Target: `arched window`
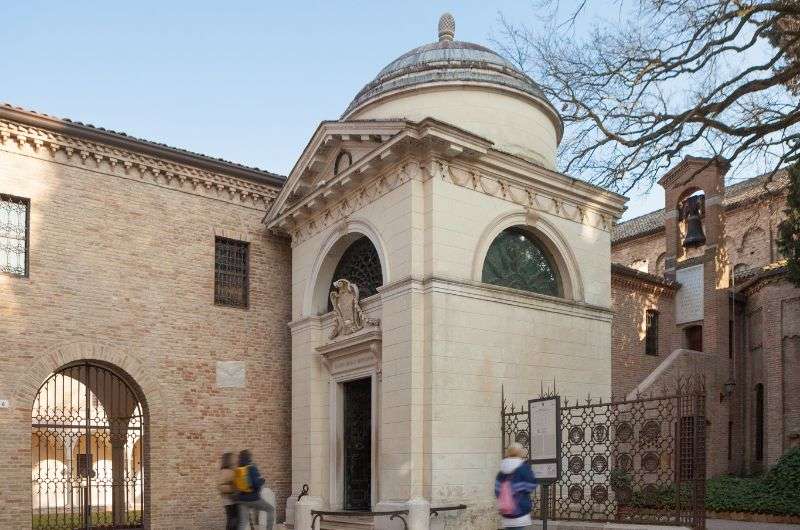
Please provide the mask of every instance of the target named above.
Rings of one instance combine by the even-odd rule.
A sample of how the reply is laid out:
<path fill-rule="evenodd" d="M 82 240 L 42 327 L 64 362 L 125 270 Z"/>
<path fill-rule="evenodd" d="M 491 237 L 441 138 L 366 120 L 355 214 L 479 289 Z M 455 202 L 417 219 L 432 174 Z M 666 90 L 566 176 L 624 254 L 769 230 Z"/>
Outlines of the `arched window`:
<path fill-rule="evenodd" d="M 664 276 L 665 270 L 665 253 L 661 253 L 657 258 L 655 268 L 655 274 L 660 276 Z"/>
<path fill-rule="evenodd" d="M 381 263 L 376 249 L 368 237 L 362 236 L 352 243 L 345 251 L 336 267 L 331 283 L 340 279 L 345 279 L 358 286 L 360 298 L 363 299 L 377 293 L 377 288 L 381 286 L 383 282 Z M 333 309 L 329 298 L 328 305 L 328 312 Z M 328 290 L 334 290 L 331 284 Z"/>
<path fill-rule="evenodd" d="M 512 227 L 505 230 L 498 235 L 489 247 L 482 269 L 482 281 L 486 283 L 553 296 L 561 296 L 561 281 L 558 271 L 545 247 L 532 235 L 521 227 Z"/>
<path fill-rule="evenodd" d="M 77 524 L 84 525 L 82 514 L 90 508 L 94 525 L 118 528 L 144 528 L 145 515 L 143 470 L 146 460 L 141 457 L 141 442 L 138 447 L 139 458 L 134 464 L 127 459 L 135 444 L 143 438 L 146 422 L 143 403 L 137 390 L 110 366 L 88 361 L 79 361 L 68 365 L 51 374 L 41 387 L 34 402 L 31 415 L 32 467 L 32 519 L 34 528 L 60 528 L 66 523 L 70 529 Z M 84 503 L 84 494 L 90 499 L 90 506 Z"/>
<path fill-rule="evenodd" d="M 755 392 L 755 457 L 758 462 L 763 461 L 764 449 L 764 385 L 760 383 L 756 385 Z"/>

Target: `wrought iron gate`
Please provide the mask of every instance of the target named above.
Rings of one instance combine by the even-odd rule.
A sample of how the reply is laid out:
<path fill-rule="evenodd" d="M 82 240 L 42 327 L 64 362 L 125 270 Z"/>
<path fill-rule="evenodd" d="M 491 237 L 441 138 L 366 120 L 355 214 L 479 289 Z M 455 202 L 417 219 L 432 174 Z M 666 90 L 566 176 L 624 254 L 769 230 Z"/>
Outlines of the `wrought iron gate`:
<path fill-rule="evenodd" d="M 660 395 L 620 401 L 598 402 L 588 397 L 586 403 L 569 406 L 565 399 L 561 411 L 561 446 L 562 470 L 560 480 L 550 486 L 549 514 L 552 519 L 676 525 L 688 525 L 701 530 L 705 528 L 705 397 L 702 381 L 684 380 Z M 528 412 L 524 407 L 517 409 L 503 398 L 502 411 L 503 448 L 515 442 L 527 447 L 530 439 Z"/>
<path fill-rule="evenodd" d="M 81 362 L 66 366 L 49 377 L 41 387 L 32 408 L 32 526 L 33 530 L 108 528 L 143 528 L 144 488 L 143 446 L 144 422 L 142 406 L 135 391 L 118 375 L 105 366 L 88 362 Z"/>

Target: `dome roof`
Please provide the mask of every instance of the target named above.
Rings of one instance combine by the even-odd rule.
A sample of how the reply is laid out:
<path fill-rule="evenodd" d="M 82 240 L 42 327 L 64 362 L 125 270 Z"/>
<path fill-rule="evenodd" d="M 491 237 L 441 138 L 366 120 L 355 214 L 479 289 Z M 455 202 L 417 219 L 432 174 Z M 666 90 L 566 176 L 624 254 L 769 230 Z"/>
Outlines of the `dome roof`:
<path fill-rule="evenodd" d="M 377 74 L 376 78 L 362 88 L 349 105 L 343 116 L 346 117 L 356 109 L 384 94 L 424 84 L 453 82 L 458 83 L 468 82 L 497 85 L 519 91 L 547 102 L 546 98 L 539 87 L 533 80 L 495 52 L 478 44 L 453 40 L 455 29 L 455 23 L 451 15 L 445 13 L 439 21 L 439 41 L 421 46 L 404 54 L 390 63 Z"/>

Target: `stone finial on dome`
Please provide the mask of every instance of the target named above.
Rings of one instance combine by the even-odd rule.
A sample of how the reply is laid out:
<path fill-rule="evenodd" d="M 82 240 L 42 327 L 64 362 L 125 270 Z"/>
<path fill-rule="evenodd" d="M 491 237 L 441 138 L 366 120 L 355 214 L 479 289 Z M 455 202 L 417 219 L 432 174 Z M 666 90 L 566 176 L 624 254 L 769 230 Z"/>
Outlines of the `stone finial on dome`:
<path fill-rule="evenodd" d="M 455 21 L 453 17 L 448 11 L 441 16 L 439 21 L 438 28 L 439 41 L 450 41 L 454 40 L 455 28 Z"/>

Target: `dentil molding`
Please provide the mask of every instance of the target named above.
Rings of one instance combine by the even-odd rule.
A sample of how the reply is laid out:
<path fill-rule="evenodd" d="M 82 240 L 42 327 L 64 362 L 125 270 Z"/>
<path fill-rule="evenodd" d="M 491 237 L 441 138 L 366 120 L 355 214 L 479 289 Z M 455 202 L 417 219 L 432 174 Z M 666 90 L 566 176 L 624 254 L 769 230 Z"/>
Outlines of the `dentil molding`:
<path fill-rule="evenodd" d="M 259 209 L 267 209 L 277 196 L 279 188 L 167 161 L 128 150 L 111 147 L 100 143 L 82 140 L 63 134 L 6 120 L 0 120 L 0 149 L 8 151 L 12 149 L 43 159 L 54 159 L 63 154 L 62 162 L 75 167 L 101 168 L 101 164 L 107 164 L 107 172 L 111 174 L 121 173 L 127 176 L 136 176 L 141 180 L 149 180 L 159 185 L 188 191 L 203 196 L 213 195 L 217 198 Z"/>

